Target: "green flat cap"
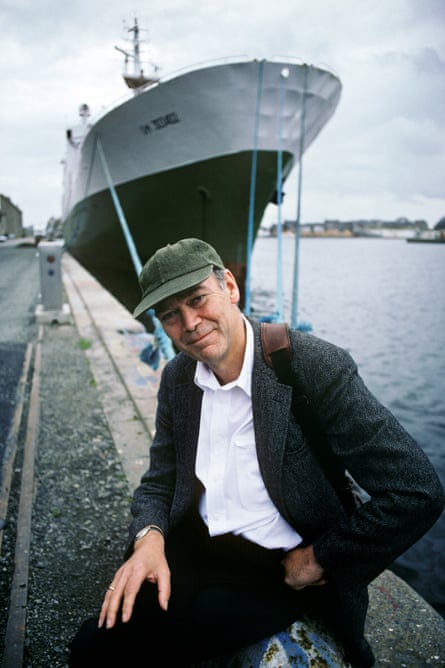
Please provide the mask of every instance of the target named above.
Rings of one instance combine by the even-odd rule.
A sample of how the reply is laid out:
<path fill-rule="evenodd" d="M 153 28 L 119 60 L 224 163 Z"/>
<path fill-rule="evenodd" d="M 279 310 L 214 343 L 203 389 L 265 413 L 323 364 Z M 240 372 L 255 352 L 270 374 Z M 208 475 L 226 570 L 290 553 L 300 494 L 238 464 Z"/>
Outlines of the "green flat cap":
<path fill-rule="evenodd" d="M 154 305 L 207 279 L 210 275 L 214 268 L 225 268 L 220 257 L 213 247 L 201 240 L 194 238 L 185 238 L 173 244 L 169 244 L 157 250 L 153 256 L 146 262 L 139 276 L 139 282 L 142 292 L 142 299 L 134 311 L 132 315 L 136 318 Z"/>

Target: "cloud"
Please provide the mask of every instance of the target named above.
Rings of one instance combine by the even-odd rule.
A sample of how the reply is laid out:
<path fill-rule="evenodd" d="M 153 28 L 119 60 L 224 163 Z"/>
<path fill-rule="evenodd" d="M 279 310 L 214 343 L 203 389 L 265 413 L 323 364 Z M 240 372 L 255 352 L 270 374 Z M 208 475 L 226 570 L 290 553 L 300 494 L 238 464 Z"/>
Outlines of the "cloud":
<path fill-rule="evenodd" d="M 343 82 L 343 94 L 336 113 L 306 154 L 304 161 L 304 218 L 355 217 L 376 213 L 384 217 L 403 215 L 427 218 L 432 225 L 445 213 L 445 197 L 442 175 L 445 171 L 444 131 L 445 75 L 445 3 L 441 0 L 398 0 L 366 2 L 354 0 L 291 0 L 271 4 L 269 0 L 213 0 L 166 0 L 155 7 L 137 0 L 126 10 L 118 0 L 79 0 L 75 3 L 61 3 L 54 0 L 3 0 L 0 9 L 3 60 L 0 64 L 3 103 L 0 108 L 0 141 L 2 148 L 0 192 L 8 195 L 23 209 L 26 223 L 43 223 L 51 216 L 60 214 L 65 129 L 77 121 L 78 104 L 88 103 L 94 116 L 127 94 L 121 80 L 122 56 L 112 47 L 123 44 L 123 37 L 132 37 L 124 30 L 137 14 L 141 30 L 148 28 L 154 57 L 165 74 L 200 62 L 237 55 L 268 58 L 274 55 L 298 56 L 302 61 L 325 66 L 337 73 Z M 295 171 L 286 204 L 290 216 L 295 215 Z"/>

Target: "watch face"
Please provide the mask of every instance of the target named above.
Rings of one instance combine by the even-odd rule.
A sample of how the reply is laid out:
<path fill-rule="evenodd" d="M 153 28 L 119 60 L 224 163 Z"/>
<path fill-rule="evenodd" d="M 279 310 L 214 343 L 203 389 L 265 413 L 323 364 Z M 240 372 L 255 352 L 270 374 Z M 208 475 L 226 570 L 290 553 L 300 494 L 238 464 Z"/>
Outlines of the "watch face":
<path fill-rule="evenodd" d="M 147 527 L 146 527 L 142 529 L 136 534 L 136 540 L 137 540 L 143 537 L 148 533 L 150 529 Z"/>
<path fill-rule="evenodd" d="M 135 541 L 136 541 L 143 537 L 151 531 L 155 531 L 159 533 L 163 536 L 164 535 L 161 528 L 157 526 L 153 525 L 150 525 L 143 528 L 137 533 L 135 537 Z"/>

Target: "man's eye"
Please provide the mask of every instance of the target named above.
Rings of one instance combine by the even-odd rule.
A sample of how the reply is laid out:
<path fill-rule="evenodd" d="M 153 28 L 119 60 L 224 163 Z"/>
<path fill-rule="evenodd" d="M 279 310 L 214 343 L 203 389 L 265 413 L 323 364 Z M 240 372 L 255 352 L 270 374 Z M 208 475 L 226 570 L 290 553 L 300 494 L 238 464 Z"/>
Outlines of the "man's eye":
<path fill-rule="evenodd" d="M 163 314 L 161 314 L 160 319 L 161 322 L 166 323 L 172 322 L 175 319 L 176 313 L 175 311 L 171 311 Z"/>
<path fill-rule="evenodd" d="M 205 295 L 195 295 L 190 301 L 190 306 L 195 307 L 195 308 L 200 306 L 204 303 L 205 297 Z"/>

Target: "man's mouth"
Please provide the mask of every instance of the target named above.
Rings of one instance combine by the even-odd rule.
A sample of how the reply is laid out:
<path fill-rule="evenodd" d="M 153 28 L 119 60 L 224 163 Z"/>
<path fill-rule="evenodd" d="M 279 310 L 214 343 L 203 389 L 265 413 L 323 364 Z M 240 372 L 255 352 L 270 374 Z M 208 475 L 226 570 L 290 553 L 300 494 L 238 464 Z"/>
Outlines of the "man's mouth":
<path fill-rule="evenodd" d="M 186 342 L 187 345 L 191 345 L 193 346 L 198 345 L 210 334 L 215 330 L 211 329 L 209 331 L 205 332 L 201 332 L 196 336 L 188 338 Z"/>

